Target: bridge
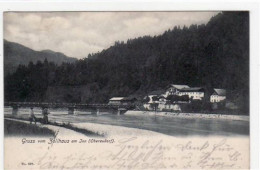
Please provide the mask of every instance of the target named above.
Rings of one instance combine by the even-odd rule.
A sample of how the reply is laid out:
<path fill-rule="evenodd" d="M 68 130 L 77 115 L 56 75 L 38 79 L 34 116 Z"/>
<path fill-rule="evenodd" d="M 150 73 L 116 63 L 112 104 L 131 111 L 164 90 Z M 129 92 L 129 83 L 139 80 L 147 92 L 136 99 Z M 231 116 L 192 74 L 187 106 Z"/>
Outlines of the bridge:
<path fill-rule="evenodd" d="M 13 115 L 17 115 L 19 110 L 19 108 L 25 108 L 30 107 L 35 108 L 33 107 L 42 108 L 42 113 L 44 109 L 53 108 L 65 108 L 68 110 L 68 114 L 72 114 L 73 115 L 75 110 L 77 109 L 80 110 L 91 110 L 92 112 L 92 114 L 94 114 L 98 115 L 100 111 L 100 109 L 110 110 L 119 115 L 124 113 L 128 110 L 133 109 L 137 106 L 134 104 L 115 105 L 107 104 L 91 104 L 71 103 L 47 103 L 41 102 L 43 103 L 35 102 L 5 102 L 4 105 L 5 107 L 10 106 L 8 107 L 12 107 L 12 113 Z"/>

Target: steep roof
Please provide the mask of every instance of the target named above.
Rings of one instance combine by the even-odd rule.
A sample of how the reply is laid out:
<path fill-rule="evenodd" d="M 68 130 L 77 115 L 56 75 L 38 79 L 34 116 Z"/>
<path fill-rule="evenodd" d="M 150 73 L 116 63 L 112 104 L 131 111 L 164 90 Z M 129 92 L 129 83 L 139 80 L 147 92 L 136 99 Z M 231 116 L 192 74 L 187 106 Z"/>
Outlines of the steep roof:
<path fill-rule="evenodd" d="M 179 89 L 188 88 L 190 87 L 187 85 L 178 85 L 172 84 L 169 86 L 174 87 L 176 87 L 174 88 L 181 90 Z"/>
<path fill-rule="evenodd" d="M 214 89 L 215 93 L 220 96 L 226 96 L 226 90 L 224 89 Z"/>

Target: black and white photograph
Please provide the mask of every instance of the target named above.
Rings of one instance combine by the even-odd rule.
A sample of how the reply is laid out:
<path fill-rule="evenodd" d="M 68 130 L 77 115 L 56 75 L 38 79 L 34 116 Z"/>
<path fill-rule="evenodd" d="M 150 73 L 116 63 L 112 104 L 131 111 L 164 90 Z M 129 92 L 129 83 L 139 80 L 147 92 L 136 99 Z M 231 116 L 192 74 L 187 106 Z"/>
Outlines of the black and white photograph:
<path fill-rule="evenodd" d="M 237 11 L 210 11 L 7 11 L 3 12 L 4 119 L 5 169 L 249 169 L 250 165 L 250 64 L 250 12 L 245 10 Z"/>

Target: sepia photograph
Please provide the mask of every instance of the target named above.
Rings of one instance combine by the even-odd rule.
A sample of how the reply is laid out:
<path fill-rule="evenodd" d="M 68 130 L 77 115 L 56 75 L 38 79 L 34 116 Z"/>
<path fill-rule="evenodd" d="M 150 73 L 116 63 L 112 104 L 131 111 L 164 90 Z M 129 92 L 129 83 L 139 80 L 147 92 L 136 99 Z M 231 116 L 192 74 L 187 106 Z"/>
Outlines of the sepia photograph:
<path fill-rule="evenodd" d="M 4 146 L 5 169 L 250 169 L 250 139 L 250 49 L 249 44 L 250 36 L 250 11 L 95 11 L 5 11 L 3 16 L 4 114 Z"/>

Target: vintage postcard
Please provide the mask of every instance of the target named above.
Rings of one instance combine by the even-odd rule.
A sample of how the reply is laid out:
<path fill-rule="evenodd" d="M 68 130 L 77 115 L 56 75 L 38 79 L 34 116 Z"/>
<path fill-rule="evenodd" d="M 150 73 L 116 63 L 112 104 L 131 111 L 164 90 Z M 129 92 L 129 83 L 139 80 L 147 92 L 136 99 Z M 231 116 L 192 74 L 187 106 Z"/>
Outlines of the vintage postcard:
<path fill-rule="evenodd" d="M 245 10 L 227 11 L 206 11 L 7 11 L 3 12 L 4 90 L 4 169 L 153 169 L 250 169 L 250 84 L 249 80 L 250 60 L 250 12 Z"/>

